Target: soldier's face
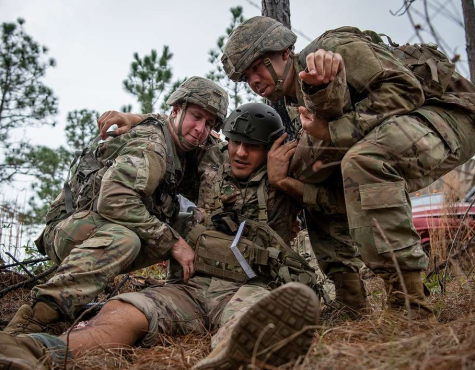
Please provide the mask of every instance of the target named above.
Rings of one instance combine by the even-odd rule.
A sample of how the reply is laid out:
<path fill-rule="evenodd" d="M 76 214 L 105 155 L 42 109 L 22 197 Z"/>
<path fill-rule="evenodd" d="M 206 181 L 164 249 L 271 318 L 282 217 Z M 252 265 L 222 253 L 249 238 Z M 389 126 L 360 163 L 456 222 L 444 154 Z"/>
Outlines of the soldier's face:
<path fill-rule="evenodd" d="M 248 144 L 230 139 L 228 145 L 228 150 L 232 173 L 238 180 L 246 180 L 255 172 L 263 166 L 267 161 L 267 151 L 264 145 L 254 144 Z"/>
<path fill-rule="evenodd" d="M 247 70 L 243 74 L 243 80 L 248 83 L 249 87 L 257 94 L 264 98 L 268 98 L 269 94 L 274 91 L 276 85 L 268 69 L 264 63 L 264 58 L 260 58 L 255 60 Z M 269 54 L 267 57 L 269 58 L 276 73 L 280 78 L 284 73 L 289 55 L 288 49 L 286 52 L 281 52 Z M 289 86 L 289 78 L 294 74 L 289 73 L 284 84 L 284 91 L 285 95 L 288 95 Z"/>
<path fill-rule="evenodd" d="M 186 108 L 181 134 L 186 141 L 191 144 L 197 146 L 205 141 L 216 121 L 216 116 L 196 105 L 192 104 Z M 179 105 L 174 105 L 171 113 L 174 118 L 174 123 L 178 130 L 181 116 L 184 112 Z M 176 136 L 175 132 L 171 129 L 172 136 L 178 148 L 182 151 L 186 151 L 191 149 L 183 148 Z"/>

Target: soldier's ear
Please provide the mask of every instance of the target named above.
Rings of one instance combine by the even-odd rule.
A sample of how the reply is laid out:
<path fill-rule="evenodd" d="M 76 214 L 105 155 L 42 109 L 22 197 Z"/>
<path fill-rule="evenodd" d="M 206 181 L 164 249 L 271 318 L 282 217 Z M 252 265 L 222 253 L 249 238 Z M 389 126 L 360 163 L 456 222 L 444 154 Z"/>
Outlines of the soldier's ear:
<path fill-rule="evenodd" d="M 171 115 L 174 117 L 176 117 L 180 108 L 179 104 L 175 104 L 172 106 L 172 110 Z"/>
<path fill-rule="evenodd" d="M 287 60 L 289 57 L 290 53 L 290 49 L 287 49 L 283 51 L 282 50 L 281 55 L 283 60 L 286 61 L 287 61 Z"/>

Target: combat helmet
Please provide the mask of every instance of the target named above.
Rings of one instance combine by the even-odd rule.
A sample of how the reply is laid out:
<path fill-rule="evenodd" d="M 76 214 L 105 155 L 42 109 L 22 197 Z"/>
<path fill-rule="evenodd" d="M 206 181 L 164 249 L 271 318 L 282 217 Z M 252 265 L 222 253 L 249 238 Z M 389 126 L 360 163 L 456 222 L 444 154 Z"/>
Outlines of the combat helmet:
<path fill-rule="evenodd" d="M 273 108 L 263 103 L 247 103 L 237 108 L 229 115 L 224 124 L 222 129 L 225 136 L 229 139 L 250 144 L 261 144 L 265 145 L 269 148 L 277 138 L 283 134 L 285 130 L 280 116 Z"/>
<path fill-rule="evenodd" d="M 282 76 L 278 77 L 268 57 L 263 60 L 273 79 L 276 86 L 274 91 L 269 95 L 269 100 L 277 100 L 282 96 L 283 84 L 292 64 L 293 50 L 297 37 L 292 31 L 279 22 L 271 18 L 262 16 L 256 16 L 244 22 L 232 32 L 224 48 L 223 55 L 221 59 L 223 67 L 229 78 L 235 82 L 242 81 L 243 72 L 257 59 L 268 53 L 282 51 L 290 48 L 291 53 Z"/>
<path fill-rule="evenodd" d="M 182 134 L 183 121 L 186 114 L 186 109 L 189 104 L 194 104 L 216 116 L 216 125 L 212 128 L 219 131 L 227 114 L 229 100 L 228 95 L 225 90 L 214 82 L 208 79 L 201 77 L 195 76 L 188 79 L 179 86 L 170 96 L 166 102 L 167 105 L 172 106 L 180 103 L 183 111 L 177 128 L 173 121 L 172 126 L 179 139 L 181 144 L 190 149 L 196 149 L 197 145 L 187 142 Z"/>

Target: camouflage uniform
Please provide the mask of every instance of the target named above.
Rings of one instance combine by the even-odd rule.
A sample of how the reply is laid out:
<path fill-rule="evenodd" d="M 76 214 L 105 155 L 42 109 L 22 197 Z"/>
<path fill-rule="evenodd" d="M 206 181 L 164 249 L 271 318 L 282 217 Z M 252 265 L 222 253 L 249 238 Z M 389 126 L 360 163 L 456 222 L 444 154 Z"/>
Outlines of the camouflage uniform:
<path fill-rule="evenodd" d="M 97 140 L 91 145 L 97 145 L 99 154 L 97 159 L 105 164 L 108 160 L 112 162 L 102 178 L 96 212 L 88 209 L 78 211 L 57 224 L 51 231 L 53 243 L 45 243 L 46 252 L 60 267 L 50 280 L 33 288 L 32 295 L 36 300 L 57 304 L 63 314 L 72 318 L 76 312 L 93 299 L 104 289 L 108 281 L 121 273 L 144 267 L 169 258 L 169 251 L 180 237 L 164 220 L 163 215 L 159 215 L 159 205 L 154 200 L 159 193 L 160 185 L 165 175 L 167 150 L 162 130 L 153 123 L 138 125 L 128 133 L 116 138 L 109 138 L 99 145 Z M 175 168 L 178 179 L 183 172 L 180 165 Z M 179 165 L 177 153 L 170 153 Z M 60 196 L 57 201 L 62 204 L 64 198 Z M 57 205 L 53 202 L 52 210 Z"/>
<path fill-rule="evenodd" d="M 291 164 L 291 176 L 304 182 L 303 200 L 308 210 L 307 219 L 313 247 L 324 273 L 359 271 L 359 255 L 372 270 L 395 271 L 388 248 L 394 249 L 402 270 L 417 271 L 427 268 L 428 259 L 421 249 L 420 239 L 413 226 L 409 192 L 425 187 L 441 176 L 469 159 L 475 152 L 474 142 L 471 138 L 474 132 L 475 87 L 455 72 L 451 75 L 450 66 L 440 66 L 433 59 L 426 62 L 432 74 L 431 83 L 441 78 L 439 71 L 446 74 L 450 82 L 445 92 L 439 96 L 428 96 L 426 88 L 405 65 L 407 56 L 399 50 L 383 44 L 382 39 L 373 32 L 364 33 L 355 28 L 347 27 L 327 32 L 308 45 L 300 54 L 292 55 L 296 36 L 274 20 L 264 17 L 255 17 L 243 23 L 231 36 L 225 47 L 222 62 L 229 77 L 236 82 L 255 59 L 262 57 L 277 87 L 283 84 L 286 73 L 278 80 L 266 53 L 290 49 L 293 61 L 296 96 L 286 98 L 287 109 L 296 129 L 301 129 L 298 107 L 303 106 L 329 122 L 331 142 L 324 142 L 300 131 L 298 147 Z M 320 48 L 342 55 L 345 66 L 331 83 L 323 87 L 310 86 L 300 80 L 298 73 L 306 68 L 306 56 Z M 409 47 L 413 59 L 424 68 L 427 58 L 416 56 L 417 48 Z M 324 167 L 315 174 L 311 168 L 317 159 L 323 161 Z M 373 220 L 377 221 L 391 245 L 386 245 Z"/>
<path fill-rule="evenodd" d="M 138 293 L 126 293 L 113 298 L 132 304 L 146 316 L 149 322 L 149 331 L 140 344 L 150 346 L 158 341 L 157 333 L 173 334 L 204 333 L 211 329 L 219 329 L 212 341 L 213 348 L 221 341 L 242 314 L 258 301 L 269 294 L 270 289 L 268 281 L 258 278 L 246 283 L 239 283 L 215 277 L 209 277 L 198 273 L 185 284 L 182 281 L 181 267 L 171 260 L 168 281 L 164 287 L 150 288 Z M 210 148 L 202 160 L 199 170 L 202 179 L 199 190 L 199 197 L 197 204 L 205 214 L 209 211 L 217 211 L 216 199 L 219 199 L 223 211 L 234 210 L 247 219 L 259 220 L 261 207 L 259 207 L 258 190 L 260 186 L 265 186 L 267 222 L 283 239 L 286 243 L 290 243 L 290 233 L 292 222 L 299 209 L 290 198 L 270 187 L 268 183 L 266 167 L 262 167 L 246 181 L 242 182 L 234 178 L 226 158 L 227 152 L 222 152 L 223 143 Z"/>
<path fill-rule="evenodd" d="M 198 174 L 196 168 L 208 147 L 216 143 L 216 139 L 208 138 L 204 145 L 190 153 L 178 155 L 169 130 L 166 116 L 152 115 L 123 135 L 103 141 L 98 137 L 82 152 L 72 178 L 52 205 L 47 216 L 47 225 L 37 242 L 39 249 L 43 249 L 59 267 L 55 274 L 48 282 L 36 286 L 32 291 L 32 297 L 37 301 L 45 302 L 69 318 L 73 318 L 77 312 L 96 297 L 115 276 L 149 266 L 171 258 L 170 250 L 181 236 L 169 225 L 178 213 L 178 201 L 176 195 L 182 190 L 197 182 L 195 178 Z M 192 76 L 171 97 L 171 105 L 188 97 L 188 103 L 197 104 L 216 115 L 218 124 L 223 120 L 227 111 L 227 95 L 219 86 L 205 79 Z M 191 197 L 198 197 L 196 193 L 186 192 Z M 181 182 L 187 172 L 186 181 Z"/>
<path fill-rule="evenodd" d="M 294 65 L 299 88 L 299 105 L 304 105 L 313 112 L 328 119 L 332 142 L 340 153 L 334 153 L 333 161 L 338 161 L 338 155 L 343 156 L 341 167 L 345 202 L 351 238 L 355 241 L 365 262 L 371 269 L 379 271 L 395 271 L 388 248 L 394 249 L 401 270 L 422 270 L 427 268 L 428 258 L 421 249 L 420 238 L 413 225 L 409 193 L 427 186 L 443 175 L 472 157 L 475 152 L 475 143 L 470 138 L 475 133 L 474 114 L 474 93 L 457 93 L 455 86 L 463 79 L 455 74 L 453 91 L 449 90 L 440 98 L 424 99 L 424 93 L 420 83 L 408 69 L 385 47 L 372 42 L 369 37 L 360 37 L 352 33 L 360 31 L 350 28 L 344 28 L 326 33 L 306 47 L 295 59 Z M 299 80 L 298 72 L 306 68 L 305 56 L 319 49 L 329 50 L 342 55 L 345 67 L 329 85 L 322 89 L 314 89 Z M 305 185 L 304 200 L 310 209 L 325 211 L 338 208 L 331 200 L 341 201 L 341 178 L 334 173 L 327 179 L 318 179 L 319 173 L 309 177 L 314 182 L 324 181 L 319 185 Z M 377 221 L 385 236 L 381 235 L 373 221 Z M 340 223 L 340 230 L 346 230 L 345 224 Z M 295 108 L 292 103 L 288 103 L 291 112 Z M 320 228 L 325 218 L 319 218 Z M 386 244 L 385 237 L 389 240 L 390 246 Z M 353 250 L 348 248 L 348 256 Z M 340 259 L 343 264 L 348 259 Z"/>

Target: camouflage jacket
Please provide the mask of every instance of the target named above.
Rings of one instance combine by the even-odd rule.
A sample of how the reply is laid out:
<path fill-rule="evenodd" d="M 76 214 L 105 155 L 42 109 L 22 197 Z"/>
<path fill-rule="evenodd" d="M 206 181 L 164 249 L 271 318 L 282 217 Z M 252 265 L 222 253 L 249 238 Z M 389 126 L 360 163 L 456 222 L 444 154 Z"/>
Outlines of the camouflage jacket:
<path fill-rule="evenodd" d="M 154 120 L 149 118 L 134 127 L 126 134 L 113 138 L 108 138 L 104 141 L 96 138 L 84 152 L 77 165 L 73 170 L 71 188 L 74 212 L 79 210 L 88 209 L 94 210 L 107 220 L 125 226 L 137 234 L 144 244 L 155 248 L 157 254 L 163 254 L 165 259 L 167 253 L 180 237 L 168 224 L 178 211 L 177 193 L 186 186 L 182 183 L 186 169 L 196 164 L 203 154 L 178 156 L 172 141 L 168 147 L 163 130 L 168 130 L 165 116 L 154 115 Z M 51 244 L 54 228 L 67 214 L 65 204 L 65 189 L 53 203 L 47 215 L 47 225 L 40 239 L 46 245 Z M 96 162 L 96 169 L 90 174 L 84 171 L 88 177 L 87 181 L 75 181 L 80 174 L 81 162 Z M 194 176 L 194 170 L 187 177 L 186 187 L 198 182 Z M 171 177 L 165 173 L 172 168 L 174 180 L 174 184 L 165 184 Z M 84 159 L 85 152 L 95 153 L 91 158 Z M 172 165 L 167 167 L 167 156 Z"/>
<path fill-rule="evenodd" d="M 343 156 L 352 146 L 385 120 L 393 115 L 418 114 L 428 120 L 442 136 L 452 150 L 457 150 L 458 144 L 454 132 L 455 124 L 444 110 L 448 105 L 466 108 L 468 112 L 475 112 L 475 92 L 473 85 L 454 72 L 452 89 L 448 89 L 440 99 L 425 99 L 421 84 L 409 69 L 394 55 L 391 47 L 372 42 L 370 37 L 355 28 L 345 27 L 329 31 L 312 42 L 294 57 L 295 78 L 298 84 L 296 100 L 286 99 L 287 110 L 297 129 L 301 128 L 297 106 L 305 106 L 319 116 L 328 120 L 332 142 L 325 143 L 300 131 L 299 145 L 291 164 L 292 176 L 306 183 L 304 197 L 308 202 L 316 204 L 318 196 L 325 198 L 335 197 L 333 189 L 324 189 L 307 184 L 320 183 L 329 178 L 339 165 Z M 306 68 L 306 56 L 319 49 L 325 49 L 342 55 L 345 67 L 332 82 L 322 88 L 310 86 L 300 80 L 298 73 Z M 317 158 L 325 164 L 323 170 L 313 174 L 311 166 Z M 461 94 L 458 89 L 464 90 Z"/>
<path fill-rule="evenodd" d="M 451 127 L 440 110 L 432 106 L 445 106 L 449 104 L 475 110 L 473 85 L 469 83 L 465 87 L 457 86 L 461 84 L 462 76 L 454 74 L 454 85 L 452 89 L 448 89 L 440 99 L 430 99 L 425 101 L 423 89 L 419 81 L 414 75 L 393 53 L 394 48 L 373 42 L 370 37 L 355 28 L 345 27 L 336 30 L 328 31 L 310 44 L 300 54 L 297 61 L 305 69 L 305 58 L 311 52 L 321 49 L 332 51 L 342 55 L 346 70 L 339 74 L 335 80 L 322 89 L 315 89 L 302 82 L 301 89 L 306 107 L 318 115 L 328 119 L 333 144 L 343 153 L 377 126 L 391 116 L 412 113 L 423 115 L 439 132 L 443 137 Z M 454 91 L 458 89 L 465 90 L 464 92 Z"/>
<path fill-rule="evenodd" d="M 215 211 L 220 207 L 224 211 L 236 211 L 238 215 L 251 220 L 259 220 L 267 223 L 288 245 L 291 240 L 292 222 L 301 208 L 292 199 L 269 185 L 267 174 L 267 168 L 264 166 L 246 181 L 239 181 L 232 175 L 231 168 L 227 158 L 227 152 L 220 151 L 226 143 L 222 143 L 212 147 L 203 158 L 200 165 L 201 181 L 197 206 L 206 210 Z M 259 187 L 263 189 L 263 202 L 259 200 Z"/>

